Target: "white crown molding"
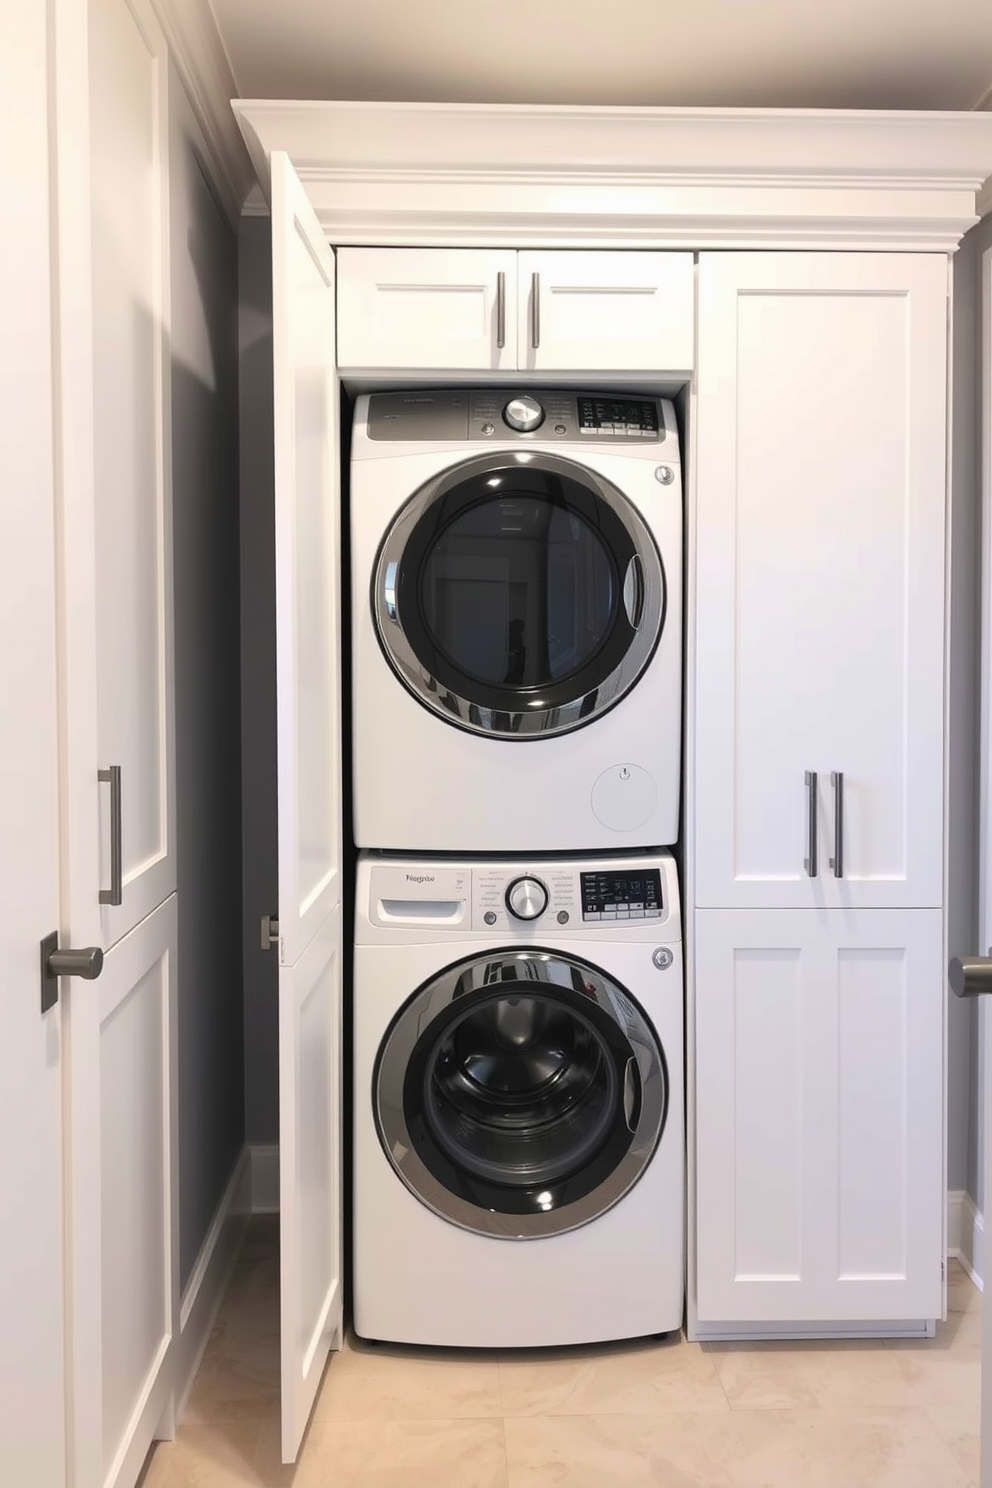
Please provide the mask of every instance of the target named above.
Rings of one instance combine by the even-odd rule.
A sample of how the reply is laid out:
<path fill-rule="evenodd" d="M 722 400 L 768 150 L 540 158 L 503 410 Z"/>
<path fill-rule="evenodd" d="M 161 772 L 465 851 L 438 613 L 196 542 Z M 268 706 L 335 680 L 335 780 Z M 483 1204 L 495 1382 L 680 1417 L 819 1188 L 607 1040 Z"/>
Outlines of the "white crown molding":
<path fill-rule="evenodd" d="M 257 100 L 236 102 L 235 112 L 264 190 L 273 149 L 289 153 L 332 243 L 646 245 L 881 248 L 951 251 L 976 219 L 975 196 L 992 172 L 992 114 L 956 113 L 399 104 Z"/>
<path fill-rule="evenodd" d="M 231 106 L 238 89 L 208 0 L 151 0 L 166 38 L 171 58 L 183 83 L 203 135 L 208 157 L 205 163 L 210 171 L 218 194 L 232 223 L 237 224 L 245 200 L 254 184 L 254 172 Z"/>

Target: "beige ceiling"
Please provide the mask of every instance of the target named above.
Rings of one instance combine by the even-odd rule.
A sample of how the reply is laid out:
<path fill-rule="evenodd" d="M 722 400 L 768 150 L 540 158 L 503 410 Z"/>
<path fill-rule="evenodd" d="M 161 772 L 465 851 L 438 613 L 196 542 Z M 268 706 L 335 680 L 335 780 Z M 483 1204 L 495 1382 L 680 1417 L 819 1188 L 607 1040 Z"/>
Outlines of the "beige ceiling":
<path fill-rule="evenodd" d="M 992 108 L 992 0 L 683 0 L 530 0 L 530 4 L 451 0 L 211 0 L 241 96 L 393 101 L 940 109 Z"/>

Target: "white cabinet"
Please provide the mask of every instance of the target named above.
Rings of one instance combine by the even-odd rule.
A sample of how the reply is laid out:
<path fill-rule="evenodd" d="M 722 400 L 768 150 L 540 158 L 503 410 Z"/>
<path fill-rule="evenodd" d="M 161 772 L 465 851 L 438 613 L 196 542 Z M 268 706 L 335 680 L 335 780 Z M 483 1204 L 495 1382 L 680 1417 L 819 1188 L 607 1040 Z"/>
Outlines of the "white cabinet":
<path fill-rule="evenodd" d="M 686 252 L 529 252 L 447 249 L 342 248 L 338 252 L 338 365 L 343 369 L 432 371 L 645 371 L 688 374 L 694 364 L 694 255 Z"/>
<path fill-rule="evenodd" d="M 699 1322 L 816 1324 L 934 1318 L 942 1311 L 942 930 L 940 910 L 844 913 L 701 910 L 695 914 L 696 1024 L 696 1290 Z"/>
<path fill-rule="evenodd" d="M 941 903 L 943 818 L 944 579 L 947 262 L 942 254 L 729 253 L 700 255 L 698 375 L 695 444 L 695 903 L 712 907 L 935 906 Z M 832 774 L 843 774 L 841 812 Z M 838 834 L 842 834 L 840 875 L 835 872 Z"/>

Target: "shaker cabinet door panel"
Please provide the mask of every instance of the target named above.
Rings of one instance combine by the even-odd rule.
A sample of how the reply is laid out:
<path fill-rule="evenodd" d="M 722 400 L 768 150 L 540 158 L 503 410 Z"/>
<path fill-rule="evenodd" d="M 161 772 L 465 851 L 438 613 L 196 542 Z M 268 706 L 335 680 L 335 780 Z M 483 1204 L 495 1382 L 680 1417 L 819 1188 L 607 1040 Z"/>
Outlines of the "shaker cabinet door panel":
<path fill-rule="evenodd" d="M 424 370 L 475 369 L 482 371 L 513 370 L 516 366 L 515 251 L 343 248 L 338 250 L 339 280 L 337 342 L 339 367 Z"/>
<path fill-rule="evenodd" d="M 697 1295 L 699 1321 L 706 1323 L 835 1323 L 935 1319 L 942 1308 L 942 932 L 940 911 L 836 913 L 698 911 L 695 918 Z"/>
<path fill-rule="evenodd" d="M 942 892 L 946 296 L 946 260 L 941 255 L 775 254 L 701 254 L 699 277 L 699 357 L 696 411 L 695 770 L 697 904 L 716 907 L 937 906 Z"/>
<path fill-rule="evenodd" d="M 172 616 L 171 479 L 167 116 L 168 58 L 162 34 L 144 5 L 135 8 L 122 0 L 96 0 L 89 6 L 91 249 L 92 258 L 93 450 L 95 507 L 97 739 L 101 771 L 119 767 L 119 812 L 111 798 L 115 786 L 104 780 L 99 787 L 101 886 L 105 894 L 118 887 L 118 904 L 102 901 L 103 945 L 115 943 L 176 888 Z"/>
<path fill-rule="evenodd" d="M 690 374 L 694 362 L 694 261 L 689 252 L 521 252 L 518 257 L 518 362 L 521 370 L 647 371 Z"/>

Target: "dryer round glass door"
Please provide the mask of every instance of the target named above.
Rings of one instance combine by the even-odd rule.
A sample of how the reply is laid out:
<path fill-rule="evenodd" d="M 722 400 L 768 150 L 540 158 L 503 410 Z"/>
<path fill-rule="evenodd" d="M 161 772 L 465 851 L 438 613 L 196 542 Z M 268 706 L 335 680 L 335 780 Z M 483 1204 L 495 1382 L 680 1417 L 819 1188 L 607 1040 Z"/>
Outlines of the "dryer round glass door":
<path fill-rule="evenodd" d="M 642 1175 L 661 1137 L 667 1113 L 668 1081 L 663 1053 L 647 1017 L 627 991 L 595 966 L 557 953 L 513 949 L 456 963 L 420 988 L 396 1015 L 381 1045 L 373 1079 L 373 1104 L 378 1133 L 387 1158 L 412 1193 L 439 1216 L 473 1232 L 504 1238 L 540 1238 L 575 1229 L 609 1210 Z"/>
<path fill-rule="evenodd" d="M 524 739 L 560 734 L 592 721 L 621 699 L 645 669 L 661 635 L 665 608 L 664 568 L 650 532 L 632 504 L 610 482 L 574 462 L 548 454 L 504 452 L 466 462 L 434 478 L 406 503 L 383 540 L 373 581 L 372 605 L 378 637 L 393 670 L 419 701 L 455 725 L 489 736 Z"/>

